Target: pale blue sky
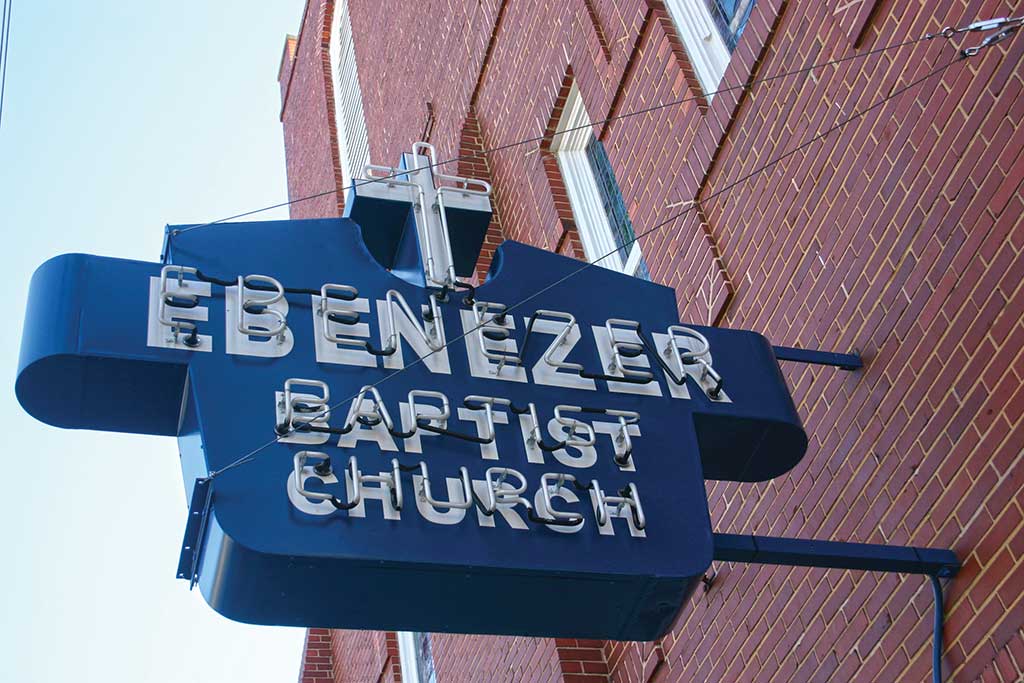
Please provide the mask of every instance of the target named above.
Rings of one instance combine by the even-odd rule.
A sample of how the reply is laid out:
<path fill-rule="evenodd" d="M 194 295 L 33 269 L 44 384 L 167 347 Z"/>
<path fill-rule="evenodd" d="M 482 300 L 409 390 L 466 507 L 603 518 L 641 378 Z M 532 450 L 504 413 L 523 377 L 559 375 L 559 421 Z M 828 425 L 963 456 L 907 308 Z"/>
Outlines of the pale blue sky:
<path fill-rule="evenodd" d="M 156 261 L 159 255 L 164 224 L 208 221 L 286 199 L 276 74 L 285 32 L 296 32 L 304 0 L 251 3 L 237 0 L 159 2 L 15 0 L 6 95 L 0 137 L 0 269 L 11 331 L 0 337 L 0 365 L 5 389 L 0 395 L 7 486 L 0 500 L 0 680 L 15 682 L 216 682 L 295 681 L 298 671 L 303 630 L 244 626 L 219 617 L 175 572 L 187 507 L 173 439 L 58 430 L 35 421 L 19 408 L 13 390 L 27 286 L 34 267 L 58 253 L 79 252 Z M 267 219 L 287 216 L 280 210 L 259 216 Z"/>

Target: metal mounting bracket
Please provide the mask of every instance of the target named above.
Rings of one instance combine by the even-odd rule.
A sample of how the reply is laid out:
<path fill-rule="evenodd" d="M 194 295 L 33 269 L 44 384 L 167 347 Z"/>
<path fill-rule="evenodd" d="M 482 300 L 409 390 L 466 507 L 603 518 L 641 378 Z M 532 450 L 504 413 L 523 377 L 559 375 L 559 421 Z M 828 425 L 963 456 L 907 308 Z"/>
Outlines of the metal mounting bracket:
<path fill-rule="evenodd" d="M 208 477 L 195 479 L 179 561 L 177 573 L 177 578 L 190 580 L 190 590 L 194 588 L 198 582 L 199 575 L 198 571 L 200 558 L 213 495 L 213 480 Z"/>
<path fill-rule="evenodd" d="M 714 533 L 714 559 L 719 561 L 811 567 L 918 574 L 946 578 L 955 576 L 961 565 L 956 555 L 951 550 L 829 541 Z"/>
<path fill-rule="evenodd" d="M 932 655 L 933 659 L 933 682 L 942 683 L 942 665 L 944 605 L 941 578 L 955 577 L 962 565 L 952 550 L 870 544 L 718 533 L 714 533 L 714 559 L 720 561 L 870 571 L 925 575 L 929 577 L 935 597 Z M 703 578 L 706 593 L 713 585 L 716 573 L 712 572 Z"/>
<path fill-rule="evenodd" d="M 780 360 L 837 367 L 847 371 L 854 371 L 863 367 L 863 362 L 859 354 L 846 354 L 781 346 L 773 346 L 776 358 Z"/>

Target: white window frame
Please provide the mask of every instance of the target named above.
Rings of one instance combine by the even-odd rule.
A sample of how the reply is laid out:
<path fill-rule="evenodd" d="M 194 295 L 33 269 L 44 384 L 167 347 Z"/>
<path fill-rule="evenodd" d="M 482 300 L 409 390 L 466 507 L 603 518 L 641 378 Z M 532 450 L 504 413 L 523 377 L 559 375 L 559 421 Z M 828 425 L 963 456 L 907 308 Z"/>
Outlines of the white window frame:
<path fill-rule="evenodd" d="M 370 152 L 363 100 L 358 75 L 350 16 L 347 0 L 337 0 L 332 21 L 330 55 L 334 86 L 335 123 L 344 188 L 348 189 L 353 178 L 365 177 L 365 166 L 369 163 Z"/>
<path fill-rule="evenodd" d="M 573 83 L 557 125 L 551 148 L 556 157 L 587 260 L 591 262 L 617 249 L 616 241 L 603 206 L 599 188 L 586 153 L 587 145 L 594 136 L 591 121 L 577 85 Z M 616 252 L 599 262 L 598 265 L 634 276 L 643 259 L 640 245 L 637 240 L 630 247 Z"/>
<path fill-rule="evenodd" d="M 396 633 L 397 637 L 399 649 L 399 657 L 403 683 L 431 683 L 428 681 L 423 681 L 420 675 L 420 668 L 419 663 L 420 653 L 420 649 L 417 645 L 415 632 L 402 631 Z"/>
<path fill-rule="evenodd" d="M 665 5 L 674 24 L 703 90 L 705 94 L 714 92 L 718 88 L 731 60 L 732 53 L 719 31 L 704 0 L 665 0 Z"/>

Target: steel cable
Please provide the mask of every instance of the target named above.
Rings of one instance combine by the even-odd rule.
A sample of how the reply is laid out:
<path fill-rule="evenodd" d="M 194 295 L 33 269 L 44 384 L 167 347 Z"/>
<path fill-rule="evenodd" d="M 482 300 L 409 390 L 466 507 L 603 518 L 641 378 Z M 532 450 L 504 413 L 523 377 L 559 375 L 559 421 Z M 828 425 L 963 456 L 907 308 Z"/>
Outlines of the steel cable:
<path fill-rule="evenodd" d="M 689 206 L 635 236 L 630 240 L 593 261 L 586 263 L 515 303 L 507 306 L 502 313 L 481 322 L 440 346 L 413 360 L 404 367 L 393 371 L 367 386 L 374 389 L 410 368 L 422 363 L 431 356 L 445 349 L 492 322 L 500 315 L 504 315 L 524 305 L 594 266 L 643 237 L 663 229 L 691 211 L 693 203 Z M 800 152 L 822 139 L 884 105 L 884 104 L 945 71 L 955 64 L 967 59 L 959 52 L 954 59 L 890 93 L 870 106 L 858 111 L 822 132 L 805 141 L 793 149 L 769 161 L 709 195 L 705 200 L 720 196 L 741 184 Z M 224 467 L 210 474 L 210 479 L 250 461 L 260 452 L 296 431 L 293 426 L 291 429 L 246 454 Z M 358 397 L 357 392 L 322 410 L 320 416 L 325 415 L 349 403 Z"/>
<path fill-rule="evenodd" d="M 726 87 L 697 96 L 691 96 L 616 115 L 584 125 L 553 132 L 552 138 L 588 128 L 634 117 L 729 92 L 746 89 L 790 76 L 799 75 L 823 68 L 875 55 L 933 39 L 937 37 L 952 37 L 938 33 L 883 46 L 867 51 L 815 64 Z M 271 210 L 327 196 L 339 192 L 337 187 L 323 191 L 237 214 L 213 221 L 179 228 L 172 235 L 212 226 Z M 544 134 L 507 143 L 468 154 L 431 162 L 417 170 L 427 170 L 457 162 L 478 160 L 494 153 L 544 141 L 548 136 Z M 352 186 L 357 187 L 406 175 L 409 171 L 403 171 L 368 179 L 354 180 Z"/>

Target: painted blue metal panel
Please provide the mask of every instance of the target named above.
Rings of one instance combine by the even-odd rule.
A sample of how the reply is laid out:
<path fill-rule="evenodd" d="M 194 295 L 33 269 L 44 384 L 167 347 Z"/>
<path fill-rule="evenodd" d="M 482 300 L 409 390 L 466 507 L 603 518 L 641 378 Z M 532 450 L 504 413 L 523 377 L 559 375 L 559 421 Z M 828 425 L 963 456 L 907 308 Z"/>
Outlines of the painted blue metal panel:
<path fill-rule="evenodd" d="M 407 226 L 411 218 L 411 206 L 406 202 L 371 196 L 361 196 L 359 191 L 362 186 L 354 180 L 346 200 L 346 216 L 363 228 L 363 241 L 369 251 L 380 264 L 389 269 L 394 266 L 398 244 L 407 230 Z"/>
<path fill-rule="evenodd" d="M 731 403 L 713 402 L 691 384 L 689 399 L 669 398 L 667 380 L 655 369 L 660 396 L 609 392 L 607 382 L 598 379 L 595 391 L 538 385 L 532 371 L 553 337 L 541 334 L 526 353 L 527 383 L 472 376 L 462 335 L 463 294 L 454 294 L 442 310 L 451 374 L 431 373 L 404 342 L 405 372 L 316 361 L 314 350 L 318 319 L 308 294 L 287 294 L 293 349 L 281 359 L 225 354 L 225 289 L 214 285 L 200 332 L 213 336 L 212 353 L 147 347 L 150 278 L 158 276 L 162 265 L 69 254 L 43 264 L 32 282 L 16 392 L 27 412 L 56 426 L 178 435 L 186 489 L 275 436 L 275 395 L 289 377 L 324 380 L 335 403 L 354 394 L 361 386 L 376 382 L 393 416 L 411 388 L 445 392 L 456 409 L 466 395 L 501 396 L 521 405 L 533 401 L 545 420 L 559 403 L 636 411 L 642 415 L 632 457 L 636 471 L 625 471 L 614 462 L 611 438 L 604 436 L 589 467 L 574 467 L 587 459 L 571 448 L 560 461 L 547 454 L 544 464 L 528 463 L 516 416 L 497 428 L 498 460 L 484 459 L 479 445 L 446 437 L 424 438 L 422 456 L 399 439 L 394 453 L 366 440 L 347 450 L 331 442 L 320 447 L 274 443 L 250 462 L 214 479 L 210 513 L 198 559 L 200 588 L 210 604 L 225 616 L 252 623 L 647 640 L 663 634 L 712 559 L 713 543 L 704 490 L 705 477 L 757 482 L 786 472 L 802 458 L 807 441 L 769 343 L 756 333 L 704 327 Z M 464 465 L 477 480 L 489 466 L 513 467 L 528 478 L 532 498 L 542 472 L 564 472 L 586 482 L 596 478 L 610 495 L 632 482 L 639 490 L 647 520 L 646 537 L 631 536 L 623 519 L 612 520 L 613 535 L 601 535 L 585 492 L 578 503 L 558 502 L 562 508 L 584 514 L 584 528 L 573 534 L 538 525 L 513 530 L 498 514 L 489 528 L 472 509 L 456 525 L 435 524 L 419 513 L 411 477 L 405 474 L 406 503 L 398 520 L 384 520 L 381 501 L 367 500 L 363 519 L 339 509 L 323 516 L 302 512 L 288 500 L 293 453 L 310 448 L 330 453 L 340 474 L 346 457 L 355 454 L 364 473 L 386 471 L 393 456 L 405 465 L 428 462 L 437 495 L 447 498 L 442 482 Z M 165 259 L 225 280 L 252 273 L 271 275 L 290 287 L 318 290 L 326 281 L 354 286 L 372 302 L 394 288 L 415 307 L 426 299 L 423 290 L 390 273 L 373 259 L 353 221 L 335 219 L 225 224 L 171 235 Z M 520 345 L 528 316 L 540 308 L 573 312 L 583 337 L 567 359 L 598 373 L 603 369 L 593 336 L 609 317 L 639 320 L 649 335 L 678 322 L 673 291 L 601 268 L 591 268 L 512 310 Z M 477 292 L 478 299 L 514 304 L 580 268 L 579 262 L 520 244 L 503 244 L 490 279 Z M 379 316 L 375 304 L 364 317 L 378 343 Z M 344 486 L 318 484 L 344 498 Z M 472 431 L 471 422 L 451 420 L 462 431 Z"/>
<path fill-rule="evenodd" d="M 145 282 L 158 266 L 149 263 L 72 254 L 52 258 L 41 266 L 31 280 L 15 393 L 25 409 L 41 421 L 60 427 L 168 435 L 175 436 L 189 352 L 146 348 L 145 318 L 148 295 L 145 287 L 137 290 L 125 286 L 125 282 Z"/>
<path fill-rule="evenodd" d="M 483 212 L 476 210 L 467 210 L 456 207 L 449 207 L 446 211 L 451 229 L 451 242 L 453 261 L 457 276 L 468 278 L 474 276 L 476 264 L 479 258 L 491 218 L 490 212 Z"/>

